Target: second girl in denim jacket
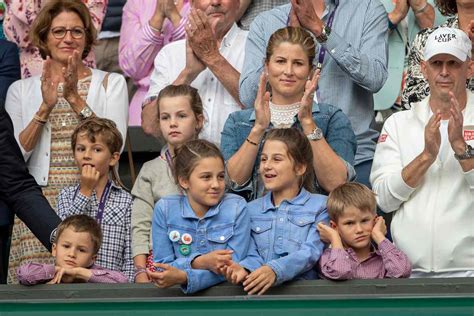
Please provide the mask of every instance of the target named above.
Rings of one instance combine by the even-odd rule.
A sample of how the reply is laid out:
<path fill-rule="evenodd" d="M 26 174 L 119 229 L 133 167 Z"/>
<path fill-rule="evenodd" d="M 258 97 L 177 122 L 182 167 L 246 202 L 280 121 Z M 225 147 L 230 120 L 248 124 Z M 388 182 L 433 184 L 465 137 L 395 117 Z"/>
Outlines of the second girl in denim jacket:
<path fill-rule="evenodd" d="M 327 223 L 329 219 L 326 209 L 326 196 L 311 193 L 306 190 L 312 190 L 312 175 L 314 171 L 312 167 L 312 153 L 310 144 L 306 137 L 297 129 L 273 129 L 267 134 L 262 151 L 260 170 L 265 187 L 269 192 L 261 198 L 249 203 L 248 207 L 251 224 L 251 233 L 253 241 L 249 254 L 258 253 L 259 257 L 249 256 L 243 260 L 239 264 L 233 263 L 226 268 L 224 273 L 229 281 L 235 283 L 243 282 L 244 290 L 251 294 L 257 293 L 262 294 L 271 286 L 295 279 L 317 279 L 317 274 L 314 266 L 321 255 L 324 246 L 317 231 L 316 226 L 319 222 Z"/>
<path fill-rule="evenodd" d="M 220 269 L 231 262 L 238 262 L 246 256 L 250 241 L 250 227 L 245 200 L 237 195 L 229 194 L 224 194 L 225 183 L 224 162 L 219 150 L 215 145 L 203 140 L 194 140 L 186 143 L 179 148 L 174 161 L 175 179 L 181 188 L 186 192 L 185 196 L 170 196 L 160 199 L 155 206 L 152 225 L 153 259 L 158 272 L 147 271 L 150 278 L 158 287 L 167 287 L 179 284 L 185 293 L 193 293 L 219 283 L 225 280 L 224 276 L 218 274 Z"/>

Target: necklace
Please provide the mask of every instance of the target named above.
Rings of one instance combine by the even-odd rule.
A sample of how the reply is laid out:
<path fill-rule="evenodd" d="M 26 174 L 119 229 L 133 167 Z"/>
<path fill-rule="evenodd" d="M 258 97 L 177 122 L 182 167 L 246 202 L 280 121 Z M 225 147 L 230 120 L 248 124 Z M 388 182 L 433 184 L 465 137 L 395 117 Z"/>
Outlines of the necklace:
<path fill-rule="evenodd" d="M 299 111 L 301 103 L 299 102 L 293 104 L 287 105 L 275 105 L 270 101 L 269 108 L 270 106 L 271 121 L 272 125 L 276 128 L 289 128 L 293 125 L 296 120 L 296 116 Z"/>

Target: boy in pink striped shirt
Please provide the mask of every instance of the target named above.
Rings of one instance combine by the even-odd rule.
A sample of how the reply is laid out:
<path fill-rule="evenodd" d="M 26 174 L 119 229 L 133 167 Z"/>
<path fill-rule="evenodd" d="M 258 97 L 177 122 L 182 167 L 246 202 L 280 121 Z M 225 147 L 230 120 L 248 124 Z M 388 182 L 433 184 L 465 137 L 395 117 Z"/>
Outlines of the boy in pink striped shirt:
<path fill-rule="evenodd" d="M 376 205 L 375 194 L 364 185 L 357 183 L 347 183 L 340 186 L 330 193 L 327 203 L 327 207 L 330 219 L 330 226 L 321 223 L 317 226 L 321 239 L 331 245 L 323 253 L 319 262 L 320 275 L 324 278 L 335 280 L 360 279 L 389 278 L 406 278 L 410 276 L 411 270 L 411 264 L 406 255 L 392 244 L 385 236 L 387 231 L 384 219 L 376 215 Z M 373 244 L 377 244 L 377 249 Z"/>
<path fill-rule="evenodd" d="M 63 283 L 81 283 L 85 282 L 94 283 L 127 283 L 128 279 L 122 272 L 106 269 L 94 264 L 98 252 L 102 241 L 102 235 L 101 228 L 94 218 L 82 214 L 68 217 L 57 227 L 57 235 L 52 247 L 52 254 L 55 259 L 55 264 L 28 263 L 19 267 L 17 271 L 17 276 L 20 283 L 24 285 L 32 285 L 44 283 L 52 284 Z"/>

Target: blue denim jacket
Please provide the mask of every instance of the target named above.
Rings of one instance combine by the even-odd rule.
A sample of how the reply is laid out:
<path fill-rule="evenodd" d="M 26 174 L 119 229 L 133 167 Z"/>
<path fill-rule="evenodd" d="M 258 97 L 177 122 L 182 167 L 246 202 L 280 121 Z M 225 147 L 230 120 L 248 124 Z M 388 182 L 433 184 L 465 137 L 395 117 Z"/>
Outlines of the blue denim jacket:
<path fill-rule="evenodd" d="M 356 138 L 349 120 L 345 114 L 339 109 L 329 104 L 313 102 L 312 111 L 313 119 L 318 127 L 322 129 L 325 139 L 337 155 L 345 161 L 348 171 L 348 180 L 355 179 L 355 172 L 353 167 L 357 146 Z M 224 128 L 221 134 L 221 150 L 225 160 L 228 161 L 240 148 L 250 133 L 255 123 L 255 111 L 252 109 L 248 109 L 231 113 L 226 121 Z M 260 142 L 257 158 L 253 168 L 252 176 L 247 182 L 242 185 L 231 183 L 231 190 L 243 195 L 245 195 L 240 192 L 251 191 L 245 194 L 248 200 L 252 200 L 263 195 L 263 186 L 260 181 L 258 170 L 262 146 L 262 142 Z M 293 126 L 302 129 L 295 115 L 295 122 Z M 321 189 L 319 193 L 325 193 Z M 317 179 L 315 181 L 317 185 Z"/>
<path fill-rule="evenodd" d="M 192 209 L 186 196 L 175 195 L 162 198 L 157 203 L 154 210 L 152 226 L 153 258 L 154 262 L 169 264 L 186 272 L 188 280 L 187 285 L 182 286 L 183 293 L 192 293 L 212 286 L 225 280 L 224 277 L 207 270 L 192 269 L 191 264 L 192 260 L 199 255 L 220 249 L 233 249 L 233 260 L 238 262 L 246 256 L 250 241 L 250 226 L 247 211 L 247 204 L 243 198 L 232 194 L 225 194 L 219 204 L 209 209 L 203 218 L 197 217 Z M 180 243 L 171 241 L 170 236 L 171 231 L 177 231 L 181 236 L 186 233 L 192 235 L 191 252 L 186 256 L 179 251 Z"/>
<path fill-rule="evenodd" d="M 264 264 L 270 266 L 276 275 L 276 284 L 295 279 L 317 279 L 317 272 L 313 267 L 319 259 L 322 253 L 324 245 L 316 228 L 319 222 L 329 223 L 329 219 L 326 207 L 327 197 L 319 194 L 311 194 L 303 188 L 297 196 L 290 201 L 284 200 L 279 207 L 275 207 L 272 202 L 272 192 L 268 193 L 263 197 L 248 203 L 248 209 L 250 220 L 252 240 L 249 252 L 251 254 L 257 251 L 261 260 L 256 260 L 250 256 L 241 261 L 240 265 L 252 271 Z"/>

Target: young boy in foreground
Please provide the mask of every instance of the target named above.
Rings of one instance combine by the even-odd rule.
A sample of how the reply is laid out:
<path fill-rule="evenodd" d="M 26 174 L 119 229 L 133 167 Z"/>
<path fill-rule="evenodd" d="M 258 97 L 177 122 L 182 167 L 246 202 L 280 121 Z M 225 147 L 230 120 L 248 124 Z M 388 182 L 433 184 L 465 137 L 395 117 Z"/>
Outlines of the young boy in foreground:
<path fill-rule="evenodd" d="M 55 259 L 55 265 L 49 264 L 28 263 L 19 267 L 17 273 L 20 284 L 29 285 L 33 285 L 43 283 L 53 284 L 60 283 L 82 283 L 86 282 L 95 283 L 127 283 L 127 277 L 120 272 L 106 269 L 96 265 L 94 263 L 102 241 L 102 234 L 99 224 L 92 218 L 86 215 L 75 215 L 65 219 L 58 227 L 56 239 L 52 246 L 52 254 Z"/>
<path fill-rule="evenodd" d="M 375 194 L 365 186 L 358 183 L 347 183 L 340 186 L 330 193 L 327 204 L 330 221 L 330 227 L 320 222 L 317 227 L 322 240 L 332 245 L 324 251 L 319 262 L 320 275 L 324 278 L 336 280 L 357 279 L 392 278 L 406 278 L 410 276 L 411 270 L 411 265 L 406 255 L 393 245 L 386 237 L 386 227 L 384 219 L 376 216 L 376 205 Z M 372 242 L 377 243 L 377 249 L 373 246 Z"/>

